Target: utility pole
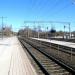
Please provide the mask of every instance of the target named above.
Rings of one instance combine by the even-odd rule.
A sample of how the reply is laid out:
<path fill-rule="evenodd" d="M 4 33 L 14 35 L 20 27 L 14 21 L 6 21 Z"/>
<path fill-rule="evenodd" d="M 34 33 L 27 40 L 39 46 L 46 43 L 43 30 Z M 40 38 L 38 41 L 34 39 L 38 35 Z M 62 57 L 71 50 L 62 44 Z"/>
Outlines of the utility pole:
<path fill-rule="evenodd" d="M 29 31 L 29 26 L 27 26 L 27 36 L 29 39 L 29 33 L 30 29 Z"/>
<path fill-rule="evenodd" d="M 40 35 L 41 27 L 42 26 L 38 25 L 38 38 L 40 38 Z"/>
<path fill-rule="evenodd" d="M 64 24 L 64 40 L 66 35 L 65 29 L 66 27 Z"/>
<path fill-rule="evenodd" d="M 3 25 L 4 19 L 4 18 L 8 18 L 6 17 L 2 17 L 4 16 L 0 17 L 2 20 L 2 38 L 3 40 L 3 35 L 4 35 L 3 31 L 4 23 Z"/>
<path fill-rule="evenodd" d="M 40 26 L 38 26 L 38 39 L 39 37 Z"/>
<path fill-rule="evenodd" d="M 48 26 L 47 28 L 47 32 L 46 30 L 47 36 L 47 40 L 48 38 Z"/>
<path fill-rule="evenodd" d="M 71 39 L 71 33 L 70 22 L 69 25 L 69 39 Z"/>

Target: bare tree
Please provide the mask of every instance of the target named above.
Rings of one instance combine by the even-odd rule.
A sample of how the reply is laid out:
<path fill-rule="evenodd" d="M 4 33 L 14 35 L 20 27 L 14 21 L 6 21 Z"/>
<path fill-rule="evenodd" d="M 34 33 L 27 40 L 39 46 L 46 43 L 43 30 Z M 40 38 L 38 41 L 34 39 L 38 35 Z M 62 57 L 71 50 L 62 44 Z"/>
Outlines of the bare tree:
<path fill-rule="evenodd" d="M 11 27 L 4 27 L 3 30 L 4 35 L 7 36 L 11 36 L 12 34 L 12 32 Z"/>

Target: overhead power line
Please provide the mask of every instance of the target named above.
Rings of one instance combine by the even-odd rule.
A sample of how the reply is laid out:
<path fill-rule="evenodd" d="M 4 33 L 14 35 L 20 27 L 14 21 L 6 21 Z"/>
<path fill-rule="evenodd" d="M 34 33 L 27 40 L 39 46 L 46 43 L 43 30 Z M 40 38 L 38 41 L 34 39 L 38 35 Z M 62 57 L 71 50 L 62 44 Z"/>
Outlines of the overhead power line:
<path fill-rule="evenodd" d="M 63 23 L 68 24 L 71 22 L 67 22 L 57 21 L 24 21 L 24 23 L 62 23 L 65 24 Z"/>
<path fill-rule="evenodd" d="M 40 24 L 38 23 L 58 23 L 67 24 L 69 27 L 69 38 L 71 38 L 71 30 L 70 25 L 71 23 L 70 22 L 66 22 L 56 21 L 24 21 L 24 23 L 34 23 L 32 24 L 36 23 Z"/>

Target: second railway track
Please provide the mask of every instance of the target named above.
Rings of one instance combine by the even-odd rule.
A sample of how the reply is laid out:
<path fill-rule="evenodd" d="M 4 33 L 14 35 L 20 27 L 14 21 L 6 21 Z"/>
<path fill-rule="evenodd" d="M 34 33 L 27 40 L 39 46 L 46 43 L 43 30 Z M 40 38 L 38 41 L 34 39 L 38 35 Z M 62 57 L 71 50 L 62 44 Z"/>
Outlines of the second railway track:
<path fill-rule="evenodd" d="M 26 48 L 28 52 L 36 62 L 42 71 L 44 75 L 72 75 L 72 73 L 71 73 L 62 67 L 54 61 L 48 57 L 43 53 L 35 48 L 29 44 L 27 43 L 28 42 L 23 39 L 21 37 L 19 40 L 21 41 L 22 45 Z M 42 74 L 41 73 L 41 75 L 42 75 Z"/>
<path fill-rule="evenodd" d="M 51 55 L 57 59 L 61 61 L 65 64 L 69 66 L 71 69 L 72 67 L 72 69 L 75 73 L 75 48 L 72 48 L 60 45 L 52 43 L 41 41 L 33 39 L 29 39 L 30 41 L 35 43 L 35 45 L 36 43 L 39 48 L 41 47 L 43 51 L 44 51 L 48 54 Z"/>

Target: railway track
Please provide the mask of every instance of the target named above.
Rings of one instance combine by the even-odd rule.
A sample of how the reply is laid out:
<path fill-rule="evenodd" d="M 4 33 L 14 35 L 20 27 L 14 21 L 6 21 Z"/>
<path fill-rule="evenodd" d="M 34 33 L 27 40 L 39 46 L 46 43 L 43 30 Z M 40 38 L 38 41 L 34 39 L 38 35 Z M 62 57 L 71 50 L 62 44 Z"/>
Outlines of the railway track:
<path fill-rule="evenodd" d="M 52 55 L 51 54 L 58 59 L 59 59 L 64 63 L 65 63 L 69 66 L 74 70 L 75 70 L 75 49 L 73 48 L 68 47 L 55 44 L 41 41 L 36 40 L 32 39 L 28 39 L 34 42 L 38 45 L 38 43 L 40 47 L 41 45 L 43 49 L 43 45 L 44 47 L 43 51 L 44 50 L 46 46 L 46 50 L 45 50 L 48 54 Z M 71 51 L 72 51 L 72 52 L 71 53 Z"/>
<path fill-rule="evenodd" d="M 71 47 L 70 47 L 59 45 L 61 51 L 63 51 L 70 54 L 70 51 Z M 40 40 L 28 39 L 30 40 L 38 43 L 42 42 L 40 43 L 45 46 L 50 47 L 50 43 L 48 42 L 40 41 Z M 51 47 L 57 49 L 58 49 L 58 44 L 51 43 Z M 73 53 L 71 54 L 75 55 L 75 48 L 72 48 Z M 65 49 L 65 50 L 64 51 L 64 49 Z"/>
<path fill-rule="evenodd" d="M 70 42 L 75 43 L 75 37 L 74 39 L 70 39 L 58 38 L 51 38 L 49 39 L 60 41 Z"/>
<path fill-rule="evenodd" d="M 26 48 L 28 52 L 36 62 L 42 71 L 43 73 L 43 75 L 71 75 L 73 74 L 69 72 L 58 64 L 47 56 L 47 55 L 39 50 L 36 49 L 38 48 L 33 47 L 28 40 L 20 39 L 19 39 L 23 46 Z M 41 73 L 41 75 L 42 75 L 42 74 Z"/>

